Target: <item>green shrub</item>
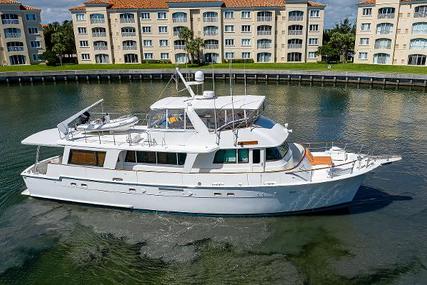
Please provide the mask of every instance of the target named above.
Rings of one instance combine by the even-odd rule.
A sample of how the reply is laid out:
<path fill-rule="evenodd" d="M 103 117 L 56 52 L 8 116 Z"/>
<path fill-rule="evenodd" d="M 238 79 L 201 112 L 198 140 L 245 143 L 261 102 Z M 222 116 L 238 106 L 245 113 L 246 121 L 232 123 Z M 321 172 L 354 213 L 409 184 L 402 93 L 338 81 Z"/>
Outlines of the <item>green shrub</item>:
<path fill-rule="evenodd" d="M 143 60 L 142 63 L 153 64 L 171 64 L 171 61 L 169 60 L 156 60 L 152 59 L 154 60 Z"/>

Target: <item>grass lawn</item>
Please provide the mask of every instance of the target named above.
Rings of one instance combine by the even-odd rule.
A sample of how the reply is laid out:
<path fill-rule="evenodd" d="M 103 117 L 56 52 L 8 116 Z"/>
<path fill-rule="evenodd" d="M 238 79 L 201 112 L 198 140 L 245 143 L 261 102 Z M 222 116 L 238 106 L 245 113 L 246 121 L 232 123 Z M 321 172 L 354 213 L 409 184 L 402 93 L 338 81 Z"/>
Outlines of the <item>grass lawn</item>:
<path fill-rule="evenodd" d="M 173 64 L 151 64 L 147 63 L 145 64 L 69 64 L 62 66 L 54 67 L 43 65 L 15 66 L 4 66 L 0 67 L 0 72 L 13 71 L 21 72 L 30 71 L 80 70 L 109 69 L 163 69 L 174 68 L 177 66 Z M 427 74 L 427 67 L 409 66 L 373 65 L 363 64 L 350 64 L 335 64 L 331 65 L 331 71 L 339 71 L 346 72 L 346 71 L 361 72 L 399 73 L 418 74 Z M 248 69 L 283 70 L 314 70 L 319 71 L 324 70 L 328 70 L 328 65 L 323 63 L 249 63 L 245 65 L 241 63 L 236 63 L 232 65 L 232 69 Z M 228 68 L 229 64 L 215 64 L 215 69 L 224 68 Z M 187 67 L 196 68 L 210 68 L 207 66 L 199 67 L 195 65 Z M 186 67 L 184 64 L 180 67 Z"/>

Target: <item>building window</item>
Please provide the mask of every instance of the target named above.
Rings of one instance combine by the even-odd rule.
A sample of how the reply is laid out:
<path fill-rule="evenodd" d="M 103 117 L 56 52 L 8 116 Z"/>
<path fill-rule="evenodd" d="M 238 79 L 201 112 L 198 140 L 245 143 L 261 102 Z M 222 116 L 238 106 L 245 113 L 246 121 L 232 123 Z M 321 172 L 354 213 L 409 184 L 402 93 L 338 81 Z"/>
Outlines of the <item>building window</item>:
<path fill-rule="evenodd" d="M 10 63 L 12 65 L 16 65 L 25 64 L 26 62 L 26 57 L 23 55 L 13 55 L 9 57 Z"/>
<path fill-rule="evenodd" d="M 412 27 L 412 33 L 415 34 L 427 34 L 427 22 L 421 22 L 419 23 L 414 23 Z"/>
<path fill-rule="evenodd" d="M 262 53 L 258 53 L 257 56 L 257 61 L 260 62 L 271 62 L 272 58 L 272 57 L 271 53 L 268 53 L 264 52 Z"/>
<path fill-rule="evenodd" d="M 159 43 L 160 47 L 167 47 L 168 45 L 168 40 L 166 40 L 162 39 L 164 40 L 159 40 Z"/>
<path fill-rule="evenodd" d="M 368 53 L 366 52 L 359 52 L 358 58 L 360 59 L 358 60 L 367 60 L 368 58 Z"/>
<path fill-rule="evenodd" d="M 159 33 L 167 33 L 167 26 L 160 26 L 158 27 L 159 29 Z"/>
<path fill-rule="evenodd" d="M 243 32 L 250 32 L 251 30 L 251 26 L 249 25 L 242 25 L 241 30 Z"/>
<path fill-rule="evenodd" d="M 144 47 L 152 47 L 153 45 L 152 44 L 152 40 L 143 40 L 143 43 Z"/>
<path fill-rule="evenodd" d="M 369 45 L 369 38 L 360 38 L 360 45 Z"/>
<path fill-rule="evenodd" d="M 167 13 L 165 12 L 158 12 L 158 18 L 159 20 L 163 20 L 167 19 Z"/>
<path fill-rule="evenodd" d="M 316 59 L 317 57 L 317 56 L 316 52 L 308 52 L 308 58 L 311 59 Z"/>
<path fill-rule="evenodd" d="M 251 12 L 249 11 L 242 11 L 241 14 L 241 18 L 244 19 L 250 19 L 251 17 Z"/>
<path fill-rule="evenodd" d="M 234 26 L 232 25 L 225 25 L 224 30 L 226 32 L 234 32 Z"/>
<path fill-rule="evenodd" d="M 290 53 L 288 53 L 287 57 L 287 61 L 290 62 L 301 62 L 302 60 L 302 53 L 294 52 Z"/>
<path fill-rule="evenodd" d="M 149 60 L 153 59 L 153 53 L 144 53 L 144 58 L 145 60 Z"/>
<path fill-rule="evenodd" d="M 125 63 L 138 63 L 138 55 L 136 54 L 126 54 L 125 53 L 124 58 Z"/>
<path fill-rule="evenodd" d="M 423 5 L 421 6 L 415 7 L 415 11 L 414 16 L 415 18 L 426 17 L 427 17 L 427 5 Z"/>
<path fill-rule="evenodd" d="M 84 21 L 85 19 L 85 14 L 81 13 L 77 14 L 76 15 L 76 20 L 79 21 Z"/>
<path fill-rule="evenodd" d="M 309 38 L 309 43 L 307 44 L 312 45 L 318 45 L 318 39 L 316 38 Z"/>
<path fill-rule="evenodd" d="M 33 61 L 39 61 L 40 59 L 40 55 L 38 54 L 32 54 Z"/>
<path fill-rule="evenodd" d="M 319 30 L 319 25 L 317 24 L 310 24 L 309 27 L 309 31 L 314 32 L 318 32 Z"/>
<path fill-rule="evenodd" d="M 105 159 L 106 153 L 107 152 L 85 150 L 71 149 L 69 155 L 68 164 L 81 165 L 94 166 L 103 167 Z"/>
<path fill-rule="evenodd" d="M 81 59 L 84 60 L 90 60 L 90 54 L 84 53 L 85 54 L 81 54 Z"/>
<path fill-rule="evenodd" d="M 411 65 L 426 65 L 426 55 L 418 54 L 412 54 L 414 55 L 409 55 L 408 60 L 408 64 Z"/>
<path fill-rule="evenodd" d="M 89 45 L 88 41 L 80 41 L 80 47 L 89 47 Z"/>
<path fill-rule="evenodd" d="M 371 16 L 372 14 L 372 8 L 363 8 L 362 13 L 363 16 Z"/>
<path fill-rule="evenodd" d="M 151 27 L 149 26 L 143 26 L 142 28 L 142 32 L 145 33 L 151 33 Z"/>
<path fill-rule="evenodd" d="M 379 54 L 374 54 L 374 64 L 389 64 L 390 62 L 390 55 L 385 53 L 377 53 Z"/>
<path fill-rule="evenodd" d="M 233 47 L 234 45 L 234 39 L 225 39 L 225 46 L 228 47 Z"/>
<path fill-rule="evenodd" d="M 310 10 L 310 18 L 319 18 L 320 16 L 320 10 Z"/>
<path fill-rule="evenodd" d="M 251 56 L 250 52 L 242 52 L 242 59 L 250 59 L 251 57 Z"/>
<path fill-rule="evenodd" d="M 251 46 L 251 39 L 242 39 L 241 41 L 241 45 L 245 47 L 247 47 Z"/>
<path fill-rule="evenodd" d="M 362 23 L 361 26 L 361 31 L 370 31 L 371 24 L 369 23 Z"/>
<path fill-rule="evenodd" d="M 377 34 L 389 34 L 393 32 L 393 24 L 387 23 L 382 23 L 377 25 Z"/>
<path fill-rule="evenodd" d="M 425 38 L 417 38 L 419 39 L 414 39 L 410 41 L 410 49 L 427 49 L 427 39 Z"/>
<path fill-rule="evenodd" d="M 234 12 L 232 11 L 225 11 L 224 14 L 224 18 L 227 19 L 233 19 L 234 17 Z"/>
<path fill-rule="evenodd" d="M 35 21 L 37 19 L 35 14 L 26 14 L 26 20 L 31 21 Z"/>
<path fill-rule="evenodd" d="M 387 39 L 378 39 L 376 40 L 375 41 L 375 49 L 391 49 L 392 41 L 393 40 Z"/>
<path fill-rule="evenodd" d="M 78 27 L 78 34 L 83 34 L 81 35 L 86 34 L 87 34 L 87 29 L 84 27 Z"/>
<path fill-rule="evenodd" d="M 149 20 L 150 18 L 150 13 L 148 12 L 142 12 L 141 15 L 141 19 L 144 20 Z"/>
<path fill-rule="evenodd" d="M 234 52 L 226 52 L 225 54 L 225 58 L 228 59 L 233 59 L 234 57 Z"/>
<path fill-rule="evenodd" d="M 40 41 L 31 41 L 31 47 L 34 48 L 40 48 L 41 46 L 41 45 Z"/>
<path fill-rule="evenodd" d="M 38 28 L 34 27 L 30 27 L 29 29 L 28 27 L 29 34 L 38 34 L 39 33 Z"/>
<path fill-rule="evenodd" d="M 169 58 L 169 53 L 161 53 L 160 56 L 162 60 L 168 60 Z"/>

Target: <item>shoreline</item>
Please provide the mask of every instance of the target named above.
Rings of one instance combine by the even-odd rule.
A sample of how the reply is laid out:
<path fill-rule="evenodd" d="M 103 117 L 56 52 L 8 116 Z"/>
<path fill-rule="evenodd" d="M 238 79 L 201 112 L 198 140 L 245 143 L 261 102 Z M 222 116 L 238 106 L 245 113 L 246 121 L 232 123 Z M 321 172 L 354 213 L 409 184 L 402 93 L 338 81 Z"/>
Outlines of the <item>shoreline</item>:
<path fill-rule="evenodd" d="M 217 68 L 213 69 L 208 67 L 192 68 L 181 68 L 184 73 L 189 72 L 191 78 L 195 70 L 200 70 L 204 71 L 206 79 L 212 79 L 212 71 L 216 80 L 221 80 L 229 79 L 231 75 L 233 80 L 261 81 L 284 82 L 288 81 L 297 82 L 343 83 L 362 84 L 367 85 L 398 86 L 422 87 L 427 88 L 427 75 L 418 74 L 398 73 L 366 72 L 339 71 L 335 70 L 322 71 L 312 70 L 289 70 L 255 69 L 233 69 Z M 53 82 L 72 82 L 100 80 L 158 80 L 169 79 L 174 72 L 174 68 L 163 68 L 161 69 L 92 69 L 70 70 L 23 71 L 14 71 L 0 72 L 0 84 L 18 83 Z"/>

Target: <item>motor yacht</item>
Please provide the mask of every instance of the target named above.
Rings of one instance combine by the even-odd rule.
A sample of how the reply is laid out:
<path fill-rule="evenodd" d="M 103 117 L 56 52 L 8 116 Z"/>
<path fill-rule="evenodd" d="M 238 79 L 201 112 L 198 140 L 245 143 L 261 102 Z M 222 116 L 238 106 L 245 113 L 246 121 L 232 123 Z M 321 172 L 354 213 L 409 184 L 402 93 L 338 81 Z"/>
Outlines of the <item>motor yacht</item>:
<path fill-rule="evenodd" d="M 377 156 L 348 151 L 345 147 L 339 147 L 333 144 L 316 145 L 289 142 L 288 138 L 292 131 L 287 124 L 282 125 L 262 115 L 265 96 L 246 95 L 217 96 L 214 91 L 203 90 L 204 74 L 199 70 L 194 76 L 194 81 L 188 81 L 178 69 L 173 78 L 183 83 L 189 95 L 163 98 L 151 105 L 148 115 L 144 118 L 138 118 L 140 123 L 123 129 L 105 131 L 78 127 L 76 123 L 86 114 L 100 104 L 102 100 L 78 112 L 51 129 L 43 130 L 24 139 L 23 144 L 36 146 L 36 162 L 21 173 L 27 188 L 22 194 L 33 197 L 88 204 L 142 210 L 215 215 L 271 215 L 323 210 L 350 204 L 366 175 L 380 166 L 400 160 L 400 156 L 383 155 Z M 62 155 L 39 161 L 40 147 L 56 147 L 61 149 Z M 194 89 L 202 89 L 199 95 Z"/>

